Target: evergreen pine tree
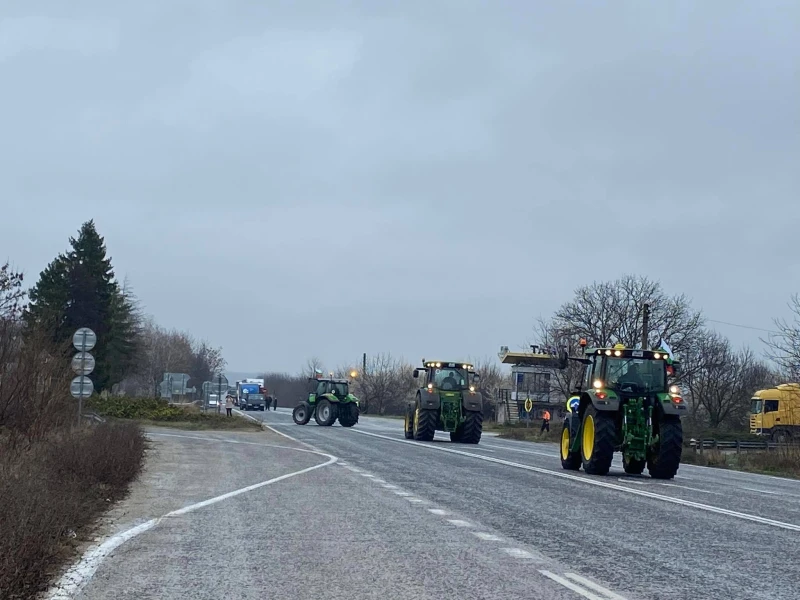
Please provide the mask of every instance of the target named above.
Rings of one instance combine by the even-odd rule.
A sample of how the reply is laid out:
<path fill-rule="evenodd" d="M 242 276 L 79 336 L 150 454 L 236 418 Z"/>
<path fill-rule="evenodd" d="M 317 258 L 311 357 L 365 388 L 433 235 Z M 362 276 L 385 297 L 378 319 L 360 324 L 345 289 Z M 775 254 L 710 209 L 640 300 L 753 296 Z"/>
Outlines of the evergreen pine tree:
<path fill-rule="evenodd" d="M 95 331 L 98 341 L 92 352 L 96 360 L 96 367 L 91 377 L 98 391 L 103 391 L 122 379 L 132 364 L 137 332 L 137 317 L 133 300 L 124 294 L 115 279 L 111 261 L 107 256 L 104 240 L 97 231 L 92 220 L 82 225 L 77 238 L 70 238 L 71 250 L 57 257 L 41 274 L 39 280 L 29 294 L 30 302 L 26 316 L 28 325 L 41 327 L 52 334 L 55 343 L 65 344 L 79 327 L 88 327 Z"/>

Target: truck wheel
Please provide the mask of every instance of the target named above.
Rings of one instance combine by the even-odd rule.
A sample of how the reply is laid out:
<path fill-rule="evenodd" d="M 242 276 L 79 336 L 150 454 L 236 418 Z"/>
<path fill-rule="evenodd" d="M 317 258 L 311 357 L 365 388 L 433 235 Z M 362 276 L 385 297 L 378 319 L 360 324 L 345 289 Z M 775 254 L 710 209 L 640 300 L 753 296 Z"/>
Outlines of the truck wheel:
<path fill-rule="evenodd" d="M 317 404 L 314 416 L 315 420 L 319 426 L 331 426 L 335 421 L 337 417 L 337 413 L 336 409 L 330 401 L 326 399 L 322 399 Z"/>
<path fill-rule="evenodd" d="M 352 427 L 358 422 L 359 412 L 358 406 L 353 402 L 348 402 L 339 406 L 338 411 L 338 419 L 341 426 L 346 427 Z"/>
<path fill-rule="evenodd" d="M 414 412 L 407 409 L 405 414 L 404 423 L 404 435 L 405 439 L 413 439 L 414 435 L 413 430 L 413 418 Z"/>
<path fill-rule="evenodd" d="M 585 472 L 592 475 L 606 475 L 609 470 L 613 457 L 616 434 L 614 419 L 612 415 L 599 411 L 593 406 L 589 406 L 586 411 L 583 420 L 581 445 L 582 465 Z"/>
<path fill-rule="evenodd" d="M 633 475 L 638 475 L 642 474 L 646 465 L 646 460 L 638 459 L 640 460 L 632 459 L 628 459 L 624 453 L 623 456 L 623 468 L 625 473 Z"/>
<path fill-rule="evenodd" d="M 683 441 L 682 424 L 678 416 L 670 415 L 663 415 L 659 421 L 659 440 L 648 455 L 647 464 L 648 471 L 651 477 L 657 479 L 673 479 L 678 470 L 682 453 L 682 445 Z"/>
<path fill-rule="evenodd" d="M 438 418 L 438 411 L 434 410 L 429 410 L 421 409 L 418 404 L 414 412 L 413 433 L 413 438 L 418 441 L 432 441 L 434 437 Z"/>
<path fill-rule="evenodd" d="M 581 452 L 570 452 L 570 447 L 573 440 L 568 424 L 565 420 L 562 430 L 560 448 L 560 455 L 562 468 L 566 470 L 572 470 L 576 471 L 580 469 L 581 465 Z"/>
<path fill-rule="evenodd" d="M 312 410 L 309 404 L 305 402 L 303 402 L 293 410 L 292 417 L 295 423 L 299 425 L 304 425 L 308 423 L 310 419 L 312 414 Z"/>
<path fill-rule="evenodd" d="M 465 419 L 457 431 L 461 430 L 459 442 L 469 444 L 478 444 L 481 438 L 482 432 L 482 427 L 483 415 L 482 411 L 465 411 Z"/>

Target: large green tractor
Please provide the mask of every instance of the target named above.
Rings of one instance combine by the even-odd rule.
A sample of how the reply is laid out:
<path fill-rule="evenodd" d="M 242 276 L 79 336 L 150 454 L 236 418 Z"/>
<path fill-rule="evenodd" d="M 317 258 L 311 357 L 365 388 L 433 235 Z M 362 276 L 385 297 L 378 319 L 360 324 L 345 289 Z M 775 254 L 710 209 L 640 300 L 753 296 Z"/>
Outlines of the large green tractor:
<path fill-rule="evenodd" d="M 449 432 L 451 441 L 472 444 L 477 444 L 480 440 L 482 432 L 483 411 L 482 396 L 475 386 L 480 377 L 474 370 L 473 365 L 461 362 L 427 361 L 423 360 L 423 367 L 415 369 L 413 374 L 414 378 L 422 379 L 420 387 L 417 391 L 414 400 L 407 405 L 404 426 L 405 438 L 421 441 L 432 441 L 437 430 Z"/>
<path fill-rule="evenodd" d="M 678 387 L 670 384 L 670 378 L 676 374 L 680 364 L 662 350 L 629 349 L 620 344 L 610 348 L 584 348 L 584 357 L 579 359 L 586 367 L 583 383 L 577 396 L 579 400 L 572 405 L 563 426 L 560 448 L 562 468 L 576 471 L 582 467 L 587 474 L 604 475 L 609 472 L 614 452 L 621 451 L 625 473 L 640 475 L 647 468 L 651 477 L 658 479 L 673 479 L 678 469 L 681 457 L 683 439 L 681 417 L 688 411 Z"/>
<path fill-rule="evenodd" d="M 350 393 L 348 380 L 331 378 L 310 378 L 315 384 L 313 391 L 309 393 L 308 399 L 301 402 L 293 411 L 292 418 L 297 425 L 306 425 L 313 416 L 319 426 L 331 426 L 338 419 L 341 426 L 350 428 L 358 422 L 359 412 L 359 406 L 358 399 Z"/>

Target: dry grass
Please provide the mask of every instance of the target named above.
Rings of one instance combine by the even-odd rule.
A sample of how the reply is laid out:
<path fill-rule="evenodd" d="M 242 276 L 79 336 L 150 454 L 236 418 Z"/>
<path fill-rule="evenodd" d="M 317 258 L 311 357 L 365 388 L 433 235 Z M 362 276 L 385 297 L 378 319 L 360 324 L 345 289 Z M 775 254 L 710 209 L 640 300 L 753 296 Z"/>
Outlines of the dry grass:
<path fill-rule="evenodd" d="M 145 440 L 140 428 L 132 423 L 104 423 L 70 431 L 57 430 L 27 446 L 11 452 L 0 451 L 0 582 L 0 597 L 6 599 L 32 598 L 46 586 L 54 571 L 70 557 L 73 545 L 82 538 L 97 517 L 113 502 L 125 494 L 128 484 L 138 475 L 144 458 Z"/>

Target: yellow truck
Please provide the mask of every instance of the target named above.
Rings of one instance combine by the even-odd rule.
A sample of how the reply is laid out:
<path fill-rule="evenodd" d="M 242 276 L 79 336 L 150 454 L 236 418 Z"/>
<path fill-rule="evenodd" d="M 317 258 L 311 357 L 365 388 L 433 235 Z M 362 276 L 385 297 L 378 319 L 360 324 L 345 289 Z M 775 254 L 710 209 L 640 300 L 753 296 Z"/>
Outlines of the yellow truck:
<path fill-rule="evenodd" d="M 768 436 L 775 441 L 783 441 L 800 440 L 800 383 L 785 383 L 769 389 L 759 390 L 755 393 L 751 401 L 750 428 L 751 434 Z"/>

